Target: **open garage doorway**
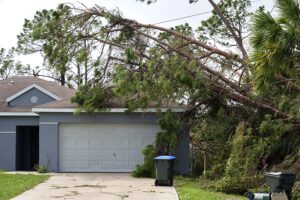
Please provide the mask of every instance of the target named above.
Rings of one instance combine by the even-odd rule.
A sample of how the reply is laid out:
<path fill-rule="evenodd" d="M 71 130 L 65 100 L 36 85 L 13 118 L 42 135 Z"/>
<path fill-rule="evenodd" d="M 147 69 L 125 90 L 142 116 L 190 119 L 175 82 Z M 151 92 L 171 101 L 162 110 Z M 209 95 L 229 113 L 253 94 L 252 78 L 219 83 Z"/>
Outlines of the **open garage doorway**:
<path fill-rule="evenodd" d="M 16 129 L 16 170 L 19 171 L 30 171 L 34 170 L 35 165 L 38 165 L 39 161 L 39 127 L 37 126 L 17 126 Z"/>

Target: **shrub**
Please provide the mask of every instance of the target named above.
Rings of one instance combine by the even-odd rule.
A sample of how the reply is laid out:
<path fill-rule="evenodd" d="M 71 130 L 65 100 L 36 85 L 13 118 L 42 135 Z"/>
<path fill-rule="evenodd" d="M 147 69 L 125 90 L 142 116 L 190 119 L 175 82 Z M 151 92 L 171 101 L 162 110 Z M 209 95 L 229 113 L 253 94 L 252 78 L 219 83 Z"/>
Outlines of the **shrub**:
<path fill-rule="evenodd" d="M 48 173 L 49 171 L 47 166 L 39 165 L 37 165 L 33 168 L 39 173 Z"/>
<path fill-rule="evenodd" d="M 231 143 L 231 149 L 230 156 L 225 167 L 224 176 L 223 178 L 216 182 L 217 183 L 213 186 L 216 191 L 221 192 L 239 194 L 243 194 L 253 188 L 261 186 L 264 182 L 263 176 L 258 172 L 258 167 L 260 160 L 261 155 L 266 151 L 267 145 L 265 141 L 253 135 L 251 130 L 246 122 L 241 122 L 237 127 L 235 133 L 232 138 Z"/>
<path fill-rule="evenodd" d="M 217 181 L 215 185 L 213 187 L 214 190 L 218 192 L 222 192 L 232 194 L 239 194 L 243 195 L 244 194 L 252 188 L 256 188 L 262 185 L 264 181 L 264 180 L 263 176 L 241 177 L 238 176 L 234 177 L 225 177 L 219 181 Z"/>
<path fill-rule="evenodd" d="M 155 177 L 155 162 L 153 159 L 156 155 L 155 149 L 154 149 L 153 145 L 148 145 L 148 146 L 144 148 L 143 152 L 142 152 L 145 157 L 144 159 L 144 163 L 140 165 L 137 165 L 135 170 L 132 172 L 132 176 L 135 177 L 147 177 L 151 178 Z"/>
<path fill-rule="evenodd" d="M 211 169 L 206 172 L 206 178 L 213 180 L 219 179 L 224 175 L 225 169 L 224 163 L 220 163 L 213 165 Z"/>

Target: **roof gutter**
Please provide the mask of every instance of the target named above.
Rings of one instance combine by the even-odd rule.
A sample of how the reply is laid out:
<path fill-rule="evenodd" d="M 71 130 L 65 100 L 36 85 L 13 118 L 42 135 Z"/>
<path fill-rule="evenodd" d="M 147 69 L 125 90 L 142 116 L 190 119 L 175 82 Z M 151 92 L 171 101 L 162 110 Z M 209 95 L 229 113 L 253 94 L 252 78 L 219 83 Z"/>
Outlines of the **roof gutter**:
<path fill-rule="evenodd" d="M 30 116 L 40 116 L 36 113 L 32 112 L 0 112 L 0 116 L 25 116 L 23 117 L 27 116 L 25 117 Z"/>
<path fill-rule="evenodd" d="M 166 112 L 169 110 L 171 110 L 173 112 L 177 112 L 179 113 L 184 112 L 187 110 L 184 108 L 159 108 L 161 109 L 155 108 L 138 108 L 131 112 L 136 113 L 149 113 Z M 77 111 L 77 109 L 75 108 L 32 108 L 32 112 L 39 113 L 47 112 L 48 113 L 73 113 Z M 97 113 L 123 113 L 128 111 L 128 108 L 109 108 L 107 109 L 95 111 Z M 82 112 L 84 112 L 83 110 Z"/>

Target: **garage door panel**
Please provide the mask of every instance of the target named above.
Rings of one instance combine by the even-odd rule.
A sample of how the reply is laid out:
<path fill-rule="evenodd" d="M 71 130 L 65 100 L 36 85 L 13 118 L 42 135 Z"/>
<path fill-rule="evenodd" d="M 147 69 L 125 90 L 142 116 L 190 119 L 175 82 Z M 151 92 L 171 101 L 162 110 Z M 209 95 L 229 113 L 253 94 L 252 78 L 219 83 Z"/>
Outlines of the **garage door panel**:
<path fill-rule="evenodd" d="M 68 170 L 73 169 L 75 168 L 75 161 L 68 161 L 64 160 L 66 161 L 61 161 L 60 163 L 60 167 L 63 169 L 70 169 Z"/>
<path fill-rule="evenodd" d="M 114 151 L 112 150 L 102 150 L 101 153 L 101 158 L 104 159 L 109 160 L 113 158 Z"/>
<path fill-rule="evenodd" d="M 110 135 L 105 135 L 107 136 L 103 136 L 101 141 L 101 145 L 102 149 L 109 149 L 113 148 L 114 144 L 114 138 Z"/>
<path fill-rule="evenodd" d="M 113 160 L 102 160 L 101 163 L 101 168 L 105 170 L 111 169 L 115 169 L 114 168 Z"/>
<path fill-rule="evenodd" d="M 122 149 L 118 150 L 114 150 L 114 159 L 119 160 L 127 160 L 128 158 L 128 150 L 126 149 Z"/>
<path fill-rule="evenodd" d="M 89 132 L 88 139 L 88 146 L 91 147 L 100 147 L 101 145 L 101 140 L 100 133 L 96 132 L 97 133 L 93 133 Z"/>
<path fill-rule="evenodd" d="M 88 162 L 84 160 L 83 161 L 81 160 L 77 161 L 76 162 L 76 169 L 81 170 L 79 169 L 85 170 L 83 169 L 88 169 Z"/>
<path fill-rule="evenodd" d="M 114 169 L 128 169 L 128 161 L 124 160 L 120 161 L 122 160 L 116 160 L 115 163 Z"/>
<path fill-rule="evenodd" d="M 85 135 L 79 135 L 86 132 L 79 132 L 77 133 L 76 142 L 76 147 L 80 146 L 81 147 L 88 147 L 89 145 L 89 141 L 88 137 L 84 134 Z"/>
<path fill-rule="evenodd" d="M 143 124 L 139 125 L 133 124 L 60 124 L 59 131 L 59 170 L 62 172 L 130 172 L 135 168 L 137 164 L 142 164 L 144 160 L 142 153 L 143 148 L 149 144 L 153 143 L 156 134 L 159 129 L 157 125 Z"/>
<path fill-rule="evenodd" d="M 76 149 L 75 153 L 76 152 L 75 156 L 76 154 L 76 159 L 79 160 L 88 160 L 88 149 Z"/>
<path fill-rule="evenodd" d="M 88 159 L 94 161 L 99 160 L 101 157 L 101 150 L 97 149 L 89 149 L 89 152 Z"/>
<path fill-rule="evenodd" d="M 98 160 L 90 160 L 88 161 L 89 165 L 88 164 L 89 169 L 91 169 L 98 170 L 101 166 L 100 165 L 100 161 Z"/>
<path fill-rule="evenodd" d="M 133 160 L 139 158 L 139 160 L 142 154 L 139 150 L 128 150 L 128 158 L 129 160 Z"/>

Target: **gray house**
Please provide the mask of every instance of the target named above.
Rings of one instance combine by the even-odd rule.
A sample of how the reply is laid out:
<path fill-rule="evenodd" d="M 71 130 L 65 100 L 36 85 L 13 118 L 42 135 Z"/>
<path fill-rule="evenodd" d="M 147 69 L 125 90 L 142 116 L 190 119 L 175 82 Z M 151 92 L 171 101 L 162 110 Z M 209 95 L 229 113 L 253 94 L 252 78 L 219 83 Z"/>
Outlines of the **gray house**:
<path fill-rule="evenodd" d="M 157 124 L 158 115 L 155 108 L 139 109 L 134 112 L 128 113 L 121 102 L 110 102 L 107 111 L 99 112 L 92 114 L 81 113 L 80 115 L 74 115 L 77 106 L 70 102 L 70 97 L 74 95 L 74 90 L 34 77 L 14 77 L 0 81 L 0 169 L 15 171 L 32 170 L 35 165 L 41 165 L 48 166 L 49 170 L 55 172 L 131 172 L 137 164 L 143 163 L 143 159 L 142 150 L 145 146 L 154 142 L 156 133 L 160 130 Z M 181 131 L 177 146 L 176 155 L 177 159 L 175 170 L 179 173 L 188 173 L 188 153 L 189 135 L 188 131 Z M 184 112 L 183 108 L 179 106 L 171 106 L 174 111 L 177 112 Z M 162 111 L 166 110 L 170 106 L 166 106 Z"/>

